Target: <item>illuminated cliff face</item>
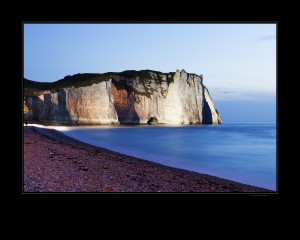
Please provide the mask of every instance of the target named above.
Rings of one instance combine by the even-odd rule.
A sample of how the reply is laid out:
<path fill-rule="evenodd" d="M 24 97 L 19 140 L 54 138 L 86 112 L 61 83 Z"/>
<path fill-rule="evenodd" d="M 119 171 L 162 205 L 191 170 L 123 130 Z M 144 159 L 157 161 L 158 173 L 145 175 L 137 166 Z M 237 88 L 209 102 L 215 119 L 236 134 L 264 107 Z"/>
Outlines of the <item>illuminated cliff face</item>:
<path fill-rule="evenodd" d="M 216 124 L 221 123 L 221 119 L 207 90 L 203 84 L 203 77 L 195 74 L 188 74 L 184 70 L 173 73 L 166 74 L 148 70 L 141 75 L 119 74 L 116 73 L 106 79 L 88 86 L 68 86 L 60 88 L 55 91 L 43 90 L 41 94 L 26 97 L 26 104 L 29 109 L 28 115 L 34 120 L 52 123 L 71 124 L 117 124 L 121 123 L 136 124 L 145 124 L 151 117 L 155 117 L 159 123 L 168 124 Z"/>

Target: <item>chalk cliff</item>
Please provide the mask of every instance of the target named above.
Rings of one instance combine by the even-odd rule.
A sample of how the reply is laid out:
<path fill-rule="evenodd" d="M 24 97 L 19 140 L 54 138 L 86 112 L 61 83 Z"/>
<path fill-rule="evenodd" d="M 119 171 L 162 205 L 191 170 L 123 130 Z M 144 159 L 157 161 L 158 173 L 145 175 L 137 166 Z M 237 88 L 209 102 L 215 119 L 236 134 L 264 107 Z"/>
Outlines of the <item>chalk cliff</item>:
<path fill-rule="evenodd" d="M 140 71 L 126 71 L 119 73 L 91 74 L 77 74 L 52 83 L 44 83 L 36 82 L 24 79 L 24 94 L 26 109 L 28 108 L 27 117 L 33 120 L 53 124 L 117 124 L 121 123 L 134 124 L 156 123 L 171 124 L 216 124 L 221 123 L 221 118 L 217 110 L 207 89 L 203 84 L 203 75 L 189 74 L 183 70 L 169 73 L 165 73 L 149 70 L 144 70 Z"/>

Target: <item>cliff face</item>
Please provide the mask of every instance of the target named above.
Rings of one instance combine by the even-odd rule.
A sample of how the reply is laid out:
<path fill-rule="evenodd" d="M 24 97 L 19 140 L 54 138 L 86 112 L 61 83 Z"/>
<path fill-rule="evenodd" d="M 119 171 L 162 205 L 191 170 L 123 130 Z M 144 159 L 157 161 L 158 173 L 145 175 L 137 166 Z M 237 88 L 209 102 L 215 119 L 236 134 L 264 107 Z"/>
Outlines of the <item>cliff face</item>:
<path fill-rule="evenodd" d="M 221 118 L 215 107 L 207 89 L 203 84 L 203 79 L 202 75 L 191 74 L 178 70 L 174 73 L 164 73 L 148 70 L 143 71 L 127 71 L 120 73 L 110 73 L 103 75 L 94 75 L 84 80 L 78 79 L 84 77 L 76 74 L 76 78 L 69 77 L 54 83 L 36 83 L 28 80 L 24 80 L 25 103 L 29 110 L 28 117 L 34 120 L 56 124 L 116 124 L 123 123 L 144 124 L 152 117 L 158 120 L 159 123 L 172 124 L 216 124 L 221 123 Z"/>

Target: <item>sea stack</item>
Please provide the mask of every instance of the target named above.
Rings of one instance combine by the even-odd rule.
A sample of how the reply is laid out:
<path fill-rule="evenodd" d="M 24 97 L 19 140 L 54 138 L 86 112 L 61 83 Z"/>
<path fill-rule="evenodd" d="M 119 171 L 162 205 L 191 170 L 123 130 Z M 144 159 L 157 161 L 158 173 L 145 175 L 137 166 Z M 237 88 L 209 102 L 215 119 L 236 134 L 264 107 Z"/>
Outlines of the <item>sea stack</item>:
<path fill-rule="evenodd" d="M 189 73 L 184 70 L 166 73 L 150 70 L 135 71 L 130 70 L 122 72 L 112 72 L 101 74 L 76 74 L 72 76 L 66 76 L 65 78 L 52 83 L 43 83 L 24 79 L 24 109 L 26 108 L 25 118 L 37 122 L 52 124 L 80 125 L 99 124 L 172 124 L 178 125 L 197 124 L 220 124 L 222 121 L 220 115 L 215 107 L 212 99 L 207 88 L 203 84 L 203 76 Z"/>

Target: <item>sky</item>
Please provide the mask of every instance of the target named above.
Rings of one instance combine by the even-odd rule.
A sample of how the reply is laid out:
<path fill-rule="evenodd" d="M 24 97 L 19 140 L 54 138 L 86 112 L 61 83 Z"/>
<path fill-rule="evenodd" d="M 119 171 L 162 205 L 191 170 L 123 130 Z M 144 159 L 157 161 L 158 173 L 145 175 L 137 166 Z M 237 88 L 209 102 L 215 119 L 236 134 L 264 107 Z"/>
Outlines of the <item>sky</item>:
<path fill-rule="evenodd" d="M 24 77 L 31 80 L 43 82 L 52 82 L 77 73 L 93 73 L 120 72 L 126 70 L 138 70 L 149 69 L 164 72 L 173 72 L 177 69 L 183 69 L 189 73 L 202 74 L 204 78 L 204 84 L 208 89 L 224 122 L 276 122 L 276 24 L 122 24 L 31 24 L 24 24 Z"/>

